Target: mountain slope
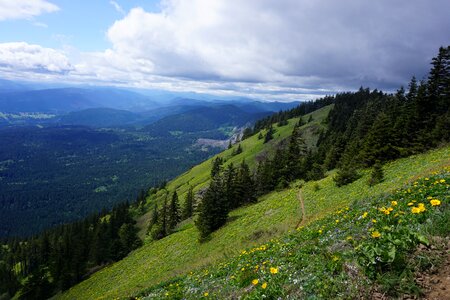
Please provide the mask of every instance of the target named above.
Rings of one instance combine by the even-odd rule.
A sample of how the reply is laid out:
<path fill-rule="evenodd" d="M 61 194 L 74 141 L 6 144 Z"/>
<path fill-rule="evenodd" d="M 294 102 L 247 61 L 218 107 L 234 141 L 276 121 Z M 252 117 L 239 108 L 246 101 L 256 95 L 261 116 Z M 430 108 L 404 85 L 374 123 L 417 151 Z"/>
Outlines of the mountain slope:
<path fill-rule="evenodd" d="M 198 244 L 196 231 L 192 223 L 187 222 L 179 227 L 178 232 L 156 242 L 148 242 L 141 248 L 133 252 L 123 260 L 98 272 L 60 296 L 61 299 L 91 299 L 99 297 L 108 299 L 117 297 L 124 298 L 136 295 L 143 290 L 167 280 L 175 278 L 231 257 L 236 258 L 243 249 L 269 241 L 273 237 L 281 236 L 290 229 L 294 229 L 302 217 L 300 213 L 300 203 L 298 199 L 298 189 L 295 184 L 291 188 L 278 192 L 273 192 L 261 198 L 257 204 L 235 210 L 231 213 L 229 223 L 213 234 L 211 240 L 203 244 Z M 426 175 L 450 166 L 450 146 L 441 149 L 391 162 L 385 166 L 385 181 L 377 186 L 371 187 L 366 184 L 369 176 L 368 171 L 358 180 L 344 188 L 337 188 L 330 176 L 318 182 L 310 182 L 302 188 L 307 220 L 323 217 L 338 209 L 344 208 L 353 201 L 379 196 L 389 191 L 394 191 L 400 188 L 406 183 L 416 180 L 418 174 Z M 243 265 L 244 269 L 252 266 Z M 319 185 L 318 191 L 315 184 Z"/>
<path fill-rule="evenodd" d="M 139 109 L 150 109 L 159 106 L 148 97 L 137 93 L 118 89 L 96 88 L 89 89 L 87 88 L 57 88 L 50 89 L 15 92 L 0 94 L 0 111 L 9 113 L 28 112 L 59 113 L 58 114 L 92 108 L 105 107 L 130 110 Z"/>

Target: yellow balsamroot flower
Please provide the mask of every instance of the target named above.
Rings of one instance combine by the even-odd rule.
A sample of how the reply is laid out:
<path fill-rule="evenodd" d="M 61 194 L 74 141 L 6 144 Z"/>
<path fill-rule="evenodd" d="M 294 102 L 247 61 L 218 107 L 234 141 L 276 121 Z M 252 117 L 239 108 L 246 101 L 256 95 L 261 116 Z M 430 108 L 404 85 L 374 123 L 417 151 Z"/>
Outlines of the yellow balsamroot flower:
<path fill-rule="evenodd" d="M 267 282 L 265 282 L 261 285 L 262 289 L 266 289 L 267 287 Z"/>
<path fill-rule="evenodd" d="M 368 212 L 364 212 L 362 216 L 362 218 L 366 218 L 368 214 Z"/>
<path fill-rule="evenodd" d="M 398 202 L 396 201 L 391 201 L 391 205 L 394 206 L 398 205 Z"/>
<path fill-rule="evenodd" d="M 428 195 L 427 200 L 432 200 L 434 198 L 431 196 L 429 196 Z"/>
<path fill-rule="evenodd" d="M 374 238 L 379 238 L 381 235 L 379 231 L 375 231 L 373 232 L 372 232 L 371 236 Z"/>
<path fill-rule="evenodd" d="M 319 230 L 318 233 L 321 234 L 322 234 L 322 230 Z"/>
<path fill-rule="evenodd" d="M 376 223 L 378 221 L 376 219 L 372 219 L 372 223 Z"/>
<path fill-rule="evenodd" d="M 419 214 L 421 211 L 419 207 L 412 207 L 411 210 L 412 213 L 415 214 Z"/>
<path fill-rule="evenodd" d="M 411 206 L 415 204 L 412 202 L 410 202 L 406 205 Z"/>
<path fill-rule="evenodd" d="M 278 268 L 272 267 L 270 267 L 270 273 L 273 274 L 277 274 L 278 272 Z"/>
<path fill-rule="evenodd" d="M 209 295 L 208 291 L 207 293 L 206 291 L 204 294 L 205 297 L 208 297 Z"/>
<path fill-rule="evenodd" d="M 442 179 L 438 182 L 443 183 L 447 182 L 446 181 L 445 179 Z"/>
<path fill-rule="evenodd" d="M 418 206 L 418 207 L 421 213 L 422 212 L 426 211 L 425 205 L 423 203 L 419 203 Z"/>
<path fill-rule="evenodd" d="M 430 202 L 432 206 L 439 206 L 441 203 L 441 201 L 437 199 L 432 199 Z"/>
<path fill-rule="evenodd" d="M 256 285 L 260 282 L 259 281 L 258 279 L 254 279 L 253 281 L 252 279 L 252 284 L 255 285 Z"/>

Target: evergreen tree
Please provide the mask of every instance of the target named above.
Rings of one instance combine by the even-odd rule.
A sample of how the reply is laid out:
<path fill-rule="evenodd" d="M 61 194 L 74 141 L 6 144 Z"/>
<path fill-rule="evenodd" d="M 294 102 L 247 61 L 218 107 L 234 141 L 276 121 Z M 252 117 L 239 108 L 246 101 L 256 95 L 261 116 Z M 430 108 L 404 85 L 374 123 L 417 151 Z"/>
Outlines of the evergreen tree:
<path fill-rule="evenodd" d="M 263 137 L 262 132 L 259 132 L 258 136 L 258 140 L 260 140 L 264 138 L 264 135 Z"/>
<path fill-rule="evenodd" d="M 183 219 L 187 219 L 193 216 L 194 197 L 193 187 L 191 186 L 190 186 L 186 195 L 185 202 L 184 200 L 183 215 Z"/>
<path fill-rule="evenodd" d="M 227 168 L 223 175 L 224 185 L 224 195 L 223 195 L 226 199 L 229 209 L 233 209 L 239 206 L 239 200 L 236 193 L 236 171 L 234 167 L 233 163 L 230 163 Z"/>
<path fill-rule="evenodd" d="M 153 210 L 151 218 L 147 231 L 147 233 L 151 233 L 152 230 L 155 225 L 157 225 L 158 221 L 159 221 L 159 217 L 158 208 L 157 204 L 155 204 Z"/>
<path fill-rule="evenodd" d="M 253 203 L 255 203 L 257 200 L 255 193 L 255 184 L 252 178 L 249 167 L 244 160 L 241 164 L 238 171 L 236 183 L 236 188 L 235 186 L 237 198 L 239 199 L 239 205 Z"/>
<path fill-rule="evenodd" d="M 238 144 L 238 147 L 235 151 L 234 150 L 232 154 L 234 155 L 238 155 L 238 154 L 242 153 L 243 149 L 242 151 L 242 147 L 241 144 Z"/>
<path fill-rule="evenodd" d="M 371 186 L 373 186 L 377 184 L 382 182 L 384 177 L 384 174 L 382 166 L 380 162 L 378 162 L 373 165 L 373 166 L 370 178 L 369 177 L 368 184 Z"/>
<path fill-rule="evenodd" d="M 223 163 L 223 159 L 220 157 L 216 157 L 212 162 L 211 177 L 215 177 L 217 175 L 221 172 L 221 167 Z"/>
<path fill-rule="evenodd" d="M 216 176 L 211 179 L 211 182 L 203 197 L 198 209 L 198 217 L 195 223 L 200 233 L 200 241 L 206 240 L 211 233 L 226 223 L 228 215 L 228 203 L 226 203 L 226 197 L 224 197 L 224 185 L 221 176 Z"/>
<path fill-rule="evenodd" d="M 272 125 L 270 125 L 269 129 L 268 129 L 264 138 L 264 143 L 266 143 L 273 139 L 274 130 L 273 129 Z"/>
<path fill-rule="evenodd" d="M 168 210 L 168 231 L 172 231 L 180 221 L 181 220 L 179 212 L 179 208 L 178 197 L 177 192 L 175 191 L 172 196 L 172 197 Z"/>

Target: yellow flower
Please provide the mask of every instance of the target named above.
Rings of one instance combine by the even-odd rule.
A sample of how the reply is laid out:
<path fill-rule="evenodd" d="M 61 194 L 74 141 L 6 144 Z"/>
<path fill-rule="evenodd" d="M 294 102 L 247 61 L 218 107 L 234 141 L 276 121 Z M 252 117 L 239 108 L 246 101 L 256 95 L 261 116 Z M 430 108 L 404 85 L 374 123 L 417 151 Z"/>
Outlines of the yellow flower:
<path fill-rule="evenodd" d="M 393 211 L 393 207 L 389 207 L 387 210 L 390 212 Z"/>
<path fill-rule="evenodd" d="M 374 231 L 371 236 L 374 238 L 378 238 L 382 235 L 377 231 Z"/>
<path fill-rule="evenodd" d="M 335 222 L 338 223 L 339 223 L 339 219 L 336 219 Z"/>
<path fill-rule="evenodd" d="M 432 200 L 434 198 L 432 196 L 428 196 L 427 198 L 428 200 Z"/>
<path fill-rule="evenodd" d="M 431 205 L 434 206 L 439 206 L 441 203 L 441 201 L 437 199 L 434 199 L 430 201 Z"/>
<path fill-rule="evenodd" d="M 205 297 L 208 297 L 209 295 L 208 291 L 207 293 L 206 291 L 204 294 Z"/>
<path fill-rule="evenodd" d="M 320 234 L 322 234 L 322 230 L 321 229 L 317 232 Z"/>
<path fill-rule="evenodd" d="M 372 219 L 372 223 L 376 223 L 378 221 L 376 219 Z"/>
<path fill-rule="evenodd" d="M 368 214 L 367 212 L 364 212 L 362 216 L 362 218 L 366 218 Z"/>
<path fill-rule="evenodd" d="M 394 206 L 398 205 L 398 202 L 396 201 L 391 201 L 391 205 Z"/>
<path fill-rule="evenodd" d="M 278 268 L 270 267 L 270 273 L 273 274 L 277 274 L 278 272 Z"/>
<path fill-rule="evenodd" d="M 422 212 L 426 211 L 425 205 L 423 203 L 419 203 L 418 206 L 418 207 L 421 213 Z"/>
<path fill-rule="evenodd" d="M 245 270 L 244 266 L 242 269 L 241 267 L 241 271 L 245 271 Z"/>
<path fill-rule="evenodd" d="M 410 202 L 406 205 L 411 206 L 414 204 L 411 202 Z"/>
<path fill-rule="evenodd" d="M 441 178 L 440 183 L 445 183 L 447 181 L 444 179 L 442 179 Z"/>
<path fill-rule="evenodd" d="M 390 214 L 390 210 L 387 209 L 383 211 L 385 213 L 383 214 L 389 215 Z"/>
<path fill-rule="evenodd" d="M 412 213 L 415 214 L 419 214 L 421 211 L 419 207 L 412 207 L 411 210 Z"/>
<path fill-rule="evenodd" d="M 259 281 L 258 279 L 254 279 L 253 281 L 252 279 L 252 284 L 255 285 L 256 285 L 260 282 Z"/>
<path fill-rule="evenodd" d="M 267 282 L 264 282 L 261 287 L 263 288 L 261 289 L 266 289 L 267 287 Z"/>

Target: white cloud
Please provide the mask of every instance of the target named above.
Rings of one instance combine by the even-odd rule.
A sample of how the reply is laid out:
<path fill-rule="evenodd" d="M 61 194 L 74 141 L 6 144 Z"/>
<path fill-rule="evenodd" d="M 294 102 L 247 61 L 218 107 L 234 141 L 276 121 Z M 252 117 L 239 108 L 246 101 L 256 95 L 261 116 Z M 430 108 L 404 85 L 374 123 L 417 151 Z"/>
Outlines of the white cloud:
<path fill-rule="evenodd" d="M 0 0 L 0 21 L 11 19 L 31 19 L 32 17 L 40 15 L 44 13 L 49 13 L 54 12 L 59 10 L 59 7 L 47 1 L 43 0 Z"/>
<path fill-rule="evenodd" d="M 127 14 L 126 13 L 122 7 L 115 1 L 110 1 L 109 3 L 114 7 L 116 11 L 123 15 Z"/>
<path fill-rule="evenodd" d="M 268 0 L 248 0 L 244 1 L 230 0 L 194 0 L 190 1 L 166 0 L 160 13 L 149 13 L 140 8 L 132 9 L 123 19 L 114 23 L 110 28 L 107 35 L 113 45 L 112 50 L 119 55 L 151 63 L 153 74 L 193 79 L 244 82 L 267 82 L 289 84 L 317 84 L 325 86 L 357 86 L 361 84 L 396 85 L 404 81 L 406 76 L 423 71 L 431 57 L 442 43 L 449 42 L 445 28 L 450 28 L 450 19 L 447 15 L 450 5 L 446 0 L 427 1 L 423 0 L 393 2 L 384 0 L 368 3 L 357 0 L 332 1 L 318 0 L 311 1 L 287 0 L 272 1 Z"/>
<path fill-rule="evenodd" d="M 3 73 L 14 72 L 57 73 L 66 73 L 73 69 L 67 57 L 62 52 L 49 48 L 45 48 L 38 45 L 33 45 L 23 42 L 15 42 L 11 43 L 0 43 L 0 69 Z"/>
<path fill-rule="evenodd" d="M 447 13 L 450 9 L 449 0 L 401 0 L 397 1 L 383 0 L 364 2 L 357 0 L 330 1 L 322 0 L 214 0 L 163 0 L 160 13 L 148 12 L 141 8 L 133 8 L 121 19 L 112 24 L 107 33 L 111 48 L 101 52 L 70 54 L 71 64 L 61 51 L 54 50 L 60 62 L 56 64 L 61 70 L 69 71 L 63 76 L 57 72 L 53 76 L 59 80 L 68 80 L 166 89 L 205 92 L 230 95 L 251 96 L 266 99 L 302 99 L 349 89 L 356 89 L 361 85 L 384 89 L 394 89 L 408 81 L 413 74 L 420 78 L 426 74 L 431 59 L 436 53 L 439 46 L 448 44 L 448 30 L 450 23 Z M 17 59 L 9 62 L 10 67 L 16 64 L 22 69 L 33 70 L 42 58 L 31 58 L 32 67 L 26 66 L 27 60 Z M 120 12 L 122 8 L 114 0 L 109 2 Z M 49 69 L 50 59 L 45 65 Z M 37 56 L 43 56 L 38 50 Z"/>

